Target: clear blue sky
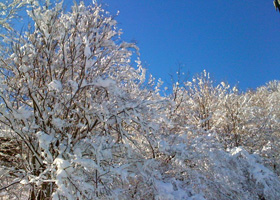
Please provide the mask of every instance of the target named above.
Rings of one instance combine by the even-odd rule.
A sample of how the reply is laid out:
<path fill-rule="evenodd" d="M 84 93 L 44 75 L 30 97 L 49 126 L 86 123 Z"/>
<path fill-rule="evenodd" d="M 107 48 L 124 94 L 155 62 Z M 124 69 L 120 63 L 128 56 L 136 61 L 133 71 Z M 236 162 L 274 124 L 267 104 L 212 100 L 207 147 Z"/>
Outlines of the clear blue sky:
<path fill-rule="evenodd" d="M 164 81 L 169 79 L 168 73 L 176 71 L 177 63 L 181 63 L 185 65 L 184 70 L 190 72 L 191 76 L 205 69 L 211 74 L 217 82 L 223 81 L 227 81 L 232 85 L 238 84 L 241 89 L 254 88 L 262 85 L 271 80 L 280 79 L 280 14 L 275 11 L 272 0 L 262 0 L 258 1 L 246 0 L 222 0 L 200 1 L 173 0 L 102 0 L 102 3 L 107 5 L 105 8 L 114 14 L 119 10 L 121 14 L 116 18 L 119 23 L 118 27 L 124 30 L 123 39 L 127 41 L 131 41 L 136 40 L 140 48 L 141 58 L 149 72 L 157 78 L 162 78 Z"/>
<path fill-rule="evenodd" d="M 280 80 L 280 13 L 275 11 L 273 4 L 273 0 L 261 0 L 257 1 L 247 0 L 222 0 L 200 1 L 176 0 L 98 0 L 105 6 L 103 7 L 114 15 L 120 10 L 119 16 L 115 19 L 119 22 L 118 28 L 122 29 L 124 33 L 122 37 L 126 42 L 137 41 L 137 45 L 140 47 L 141 59 L 147 69 L 154 77 L 159 78 L 166 82 L 170 82 L 169 73 L 175 74 L 179 63 L 184 64 L 184 72 L 190 72 L 191 77 L 196 74 L 202 72 L 204 68 L 210 73 L 216 82 L 226 81 L 232 85 L 237 85 L 244 91 L 249 88 L 255 88 L 263 85 L 270 80 Z M 73 0 L 64 0 L 66 6 L 72 5 Z M 84 0 L 88 4 L 92 0 Z"/>

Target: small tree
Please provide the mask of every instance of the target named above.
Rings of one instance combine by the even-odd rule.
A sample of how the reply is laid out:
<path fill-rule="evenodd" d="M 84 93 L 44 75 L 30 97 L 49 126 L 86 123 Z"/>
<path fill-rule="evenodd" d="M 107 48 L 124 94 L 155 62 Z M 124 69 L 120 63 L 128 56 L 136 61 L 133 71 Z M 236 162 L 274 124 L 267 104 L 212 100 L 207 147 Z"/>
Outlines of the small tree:
<path fill-rule="evenodd" d="M 193 78 L 193 80 L 185 83 L 185 99 L 186 104 L 182 106 L 186 108 L 187 116 L 187 124 L 202 128 L 204 130 L 210 130 L 214 127 L 214 122 L 212 118 L 217 108 L 219 98 L 221 98 L 224 92 L 224 88 L 219 85 L 215 87 L 209 73 L 204 70 L 201 74 Z"/>
<path fill-rule="evenodd" d="M 250 95 L 246 94 L 244 95 L 240 93 L 236 87 L 234 87 L 231 89 L 229 85 L 224 84 L 224 88 L 226 89 L 226 92 L 222 98 L 219 98 L 219 105 L 217 111 L 215 115 L 216 120 L 215 129 L 218 134 L 220 141 L 224 144 L 225 148 L 229 148 L 236 147 L 243 145 L 247 142 L 243 141 L 247 131 L 245 127 L 249 120 L 251 116 L 250 115 L 248 103 L 250 99 Z"/>

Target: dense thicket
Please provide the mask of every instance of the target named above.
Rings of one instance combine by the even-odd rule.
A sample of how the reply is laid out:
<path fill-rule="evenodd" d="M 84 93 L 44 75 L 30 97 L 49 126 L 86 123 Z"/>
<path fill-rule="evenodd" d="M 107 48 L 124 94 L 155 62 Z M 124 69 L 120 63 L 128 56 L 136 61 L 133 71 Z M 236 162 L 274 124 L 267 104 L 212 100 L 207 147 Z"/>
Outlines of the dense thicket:
<path fill-rule="evenodd" d="M 236 87 L 231 87 L 227 84 L 223 82 L 215 86 L 208 72 L 204 72 L 195 77 L 191 81 L 185 82 L 180 88 L 175 84 L 173 87 L 173 93 L 171 98 L 175 99 L 176 109 L 172 116 L 173 122 L 178 123 L 179 127 L 183 127 L 183 133 L 190 129 L 199 129 L 206 134 L 210 132 L 215 134 L 215 136 L 221 144 L 223 144 L 225 150 L 236 147 L 243 146 L 248 152 L 260 154 L 279 176 L 279 169 L 280 163 L 279 155 L 280 133 L 280 109 L 279 105 L 280 95 L 280 82 L 275 80 L 268 83 L 264 86 L 260 87 L 255 90 L 250 90 L 246 92 L 239 92 Z"/>
<path fill-rule="evenodd" d="M 139 54 L 136 45 L 120 40 L 121 31 L 116 27 L 116 20 L 97 3 L 86 7 L 83 2 L 74 4 L 70 12 L 63 12 L 62 3 L 52 4 L 48 1 L 40 2 L 35 0 L 23 1 L 14 0 L 0 6 L 1 15 L 0 22 L 2 30 L 0 69 L 0 121 L 1 125 L 0 150 L 0 198 L 5 199 L 167 199 L 276 199 L 280 199 L 279 159 L 280 85 L 279 81 L 273 81 L 255 91 L 241 92 L 224 83 L 215 86 L 208 73 L 205 71 L 188 82 L 174 83 L 172 94 L 165 96 L 161 95 L 160 86 L 152 77 L 147 80 L 139 58 L 131 60 Z M 19 35 L 12 29 L 11 22 L 20 8 L 26 9 L 32 23 L 27 30 Z"/>

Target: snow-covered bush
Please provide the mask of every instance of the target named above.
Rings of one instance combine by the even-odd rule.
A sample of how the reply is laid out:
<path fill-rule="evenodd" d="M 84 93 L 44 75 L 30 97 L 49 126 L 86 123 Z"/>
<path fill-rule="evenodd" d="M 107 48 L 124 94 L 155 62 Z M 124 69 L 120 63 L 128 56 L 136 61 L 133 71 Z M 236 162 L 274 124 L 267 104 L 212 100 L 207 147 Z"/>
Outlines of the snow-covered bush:
<path fill-rule="evenodd" d="M 187 181 L 187 187 L 191 187 L 195 193 L 203 195 L 205 199 L 213 200 L 220 199 L 241 199 L 248 200 L 271 199 L 279 199 L 280 197 L 279 187 L 280 183 L 279 177 L 263 165 L 262 159 L 256 154 L 249 154 L 246 150 L 241 147 L 236 147 L 225 151 L 222 145 L 216 140 L 216 136 L 211 134 L 207 136 L 200 136 L 191 141 L 188 147 L 187 165 L 190 167 L 186 170 L 185 174 Z"/>

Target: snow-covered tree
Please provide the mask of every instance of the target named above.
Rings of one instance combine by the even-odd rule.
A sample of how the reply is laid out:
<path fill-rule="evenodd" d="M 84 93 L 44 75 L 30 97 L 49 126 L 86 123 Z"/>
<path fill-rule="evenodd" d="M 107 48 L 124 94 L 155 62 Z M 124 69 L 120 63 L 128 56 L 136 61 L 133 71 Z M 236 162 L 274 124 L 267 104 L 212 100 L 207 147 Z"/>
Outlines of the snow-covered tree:
<path fill-rule="evenodd" d="M 280 87 L 279 81 L 270 81 L 267 85 L 257 88 L 257 90 L 252 93 L 250 101 L 251 119 L 246 128 L 248 135 L 248 139 L 246 145 L 250 149 L 255 152 L 259 152 L 263 156 L 269 160 L 267 161 L 272 168 L 279 173 L 280 168 L 279 164 L 280 136 L 279 134 L 280 130 L 279 122 L 280 118 L 279 114 L 280 112 L 279 99 L 280 101 Z"/>
<path fill-rule="evenodd" d="M 47 0 L 43 6 L 38 1 L 33 1 L 28 13 L 34 22 L 34 30 L 30 30 L 12 43 L 12 54 L 1 61 L 1 124 L 8 132 L 8 138 L 16 141 L 20 149 L 19 153 L 10 155 L 15 161 L 12 166 L 5 164 L 5 169 L 14 179 L 10 184 L 18 183 L 29 189 L 29 199 L 83 199 L 104 198 L 121 199 L 139 195 L 143 198 L 150 199 L 155 193 L 152 188 L 153 182 L 153 169 L 145 170 L 146 162 L 155 159 L 157 155 L 157 146 L 156 135 L 161 131 L 160 124 L 164 121 L 157 110 L 164 106 L 163 101 L 158 102 L 149 90 L 144 90 L 140 88 L 145 79 L 145 71 L 141 66 L 141 62 L 137 60 L 135 69 L 130 57 L 137 48 L 134 44 L 127 43 L 120 40 L 121 31 L 116 28 L 116 21 L 97 4 L 87 7 L 82 2 L 73 6 L 71 12 L 62 13 L 62 3 L 52 4 Z"/>
<path fill-rule="evenodd" d="M 215 123 L 213 117 L 219 105 L 219 99 L 222 99 L 227 89 L 221 85 L 214 86 L 213 81 L 211 78 L 209 73 L 204 70 L 202 73 L 196 76 L 190 81 L 185 82 L 183 87 L 174 86 L 173 94 L 171 98 L 174 102 L 176 108 L 175 111 L 177 118 L 172 120 L 175 122 L 181 121 L 181 125 L 196 129 L 200 129 L 205 131 L 210 130 L 214 127 Z"/>
<path fill-rule="evenodd" d="M 241 94 L 236 87 L 230 88 L 230 86 L 223 83 L 224 87 L 226 91 L 222 97 L 218 99 L 218 108 L 215 114 L 215 130 L 218 134 L 219 139 L 225 146 L 225 148 L 231 147 L 238 147 L 245 143 L 244 138 L 247 131 L 245 127 L 251 117 L 250 113 L 248 110 L 250 107 L 248 103 L 250 99 L 250 95 L 246 94 Z"/>

